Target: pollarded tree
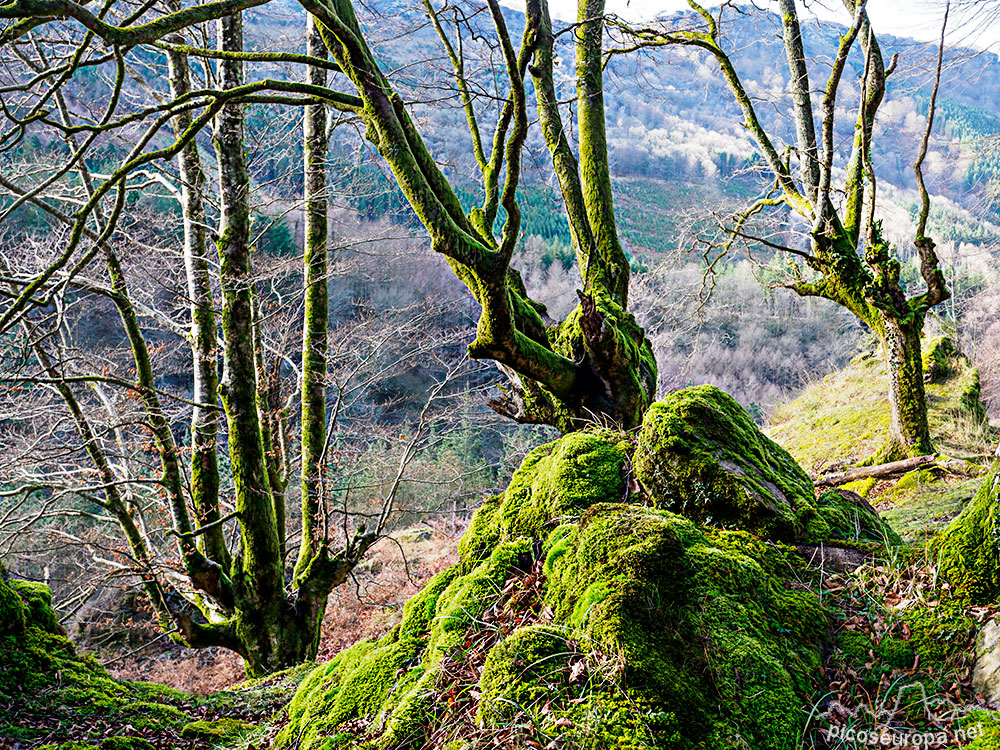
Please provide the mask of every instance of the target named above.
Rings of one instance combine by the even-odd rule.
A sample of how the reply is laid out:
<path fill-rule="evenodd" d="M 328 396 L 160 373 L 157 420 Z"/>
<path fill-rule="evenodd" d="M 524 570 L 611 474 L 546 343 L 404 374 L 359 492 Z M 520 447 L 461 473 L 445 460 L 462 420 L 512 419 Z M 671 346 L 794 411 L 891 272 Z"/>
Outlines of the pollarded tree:
<path fill-rule="evenodd" d="M 498 1 L 487 0 L 508 83 L 490 147 L 485 146 L 459 46 L 451 42 L 433 4 L 425 4 L 450 58 L 471 131 L 475 158 L 482 174 L 484 203 L 467 214 L 421 138 L 403 100 L 379 67 L 349 0 L 301 0 L 315 19 L 328 51 L 353 85 L 362 104 L 357 111 L 368 127 L 368 135 L 392 169 L 398 183 L 429 234 L 434 250 L 442 254 L 482 308 L 475 337 L 468 349 L 472 358 L 493 359 L 510 378 L 512 384 L 492 407 L 518 421 L 552 425 L 566 432 L 598 419 L 629 428 L 638 425 L 655 392 L 656 368 L 649 342 L 628 309 L 629 265 L 617 233 L 607 155 L 603 83 L 604 3 L 600 0 L 581 0 L 575 38 L 579 154 L 573 152 L 560 109 L 554 70 L 554 35 L 546 0 L 532 0 L 527 4 L 525 28 L 519 46 L 511 37 Z M 510 259 L 522 230 L 517 199 L 522 153 L 528 129 L 528 72 L 534 84 L 538 117 L 560 188 L 582 282 L 579 304 L 561 323 L 550 320 L 544 307 L 530 298 Z M 499 216 L 504 222 L 498 234 L 493 230 Z"/>
<path fill-rule="evenodd" d="M 715 60 L 743 115 L 743 125 L 754 140 L 774 186 L 726 229 L 732 238 L 755 239 L 744 232 L 747 220 L 768 207 L 785 206 L 811 225 L 809 250 L 766 243 L 801 260 L 812 273 L 807 275 L 794 266 L 794 278 L 783 285 L 800 295 L 825 298 L 843 306 L 873 331 L 881 345 L 889 378 L 890 430 L 881 459 L 931 453 L 932 449 L 922 368 L 921 337 L 927 312 L 950 297 L 932 239 L 925 234 L 930 202 L 922 174 L 940 81 L 943 38 L 925 132 L 915 167 L 922 203 L 914 242 L 925 289 L 909 297 L 900 279 L 901 263 L 882 234 L 876 215 L 876 183 L 872 162 L 875 123 L 895 61 L 887 67 L 868 18 L 864 0 L 844 0 L 854 21 L 841 37 L 817 107 L 795 0 L 779 0 L 789 77 L 790 111 L 793 115 L 796 139 L 793 146 L 785 146 L 761 124 L 753 97 L 739 76 L 715 17 L 701 5 L 688 0 L 703 22 L 703 30 L 619 27 L 633 42 L 627 48 L 682 45 L 702 50 Z M 865 63 L 857 104 L 857 118 L 843 185 L 834 187 L 835 141 L 835 117 L 848 58 L 857 43 Z M 791 167 L 791 155 L 799 162 L 797 171 Z"/>

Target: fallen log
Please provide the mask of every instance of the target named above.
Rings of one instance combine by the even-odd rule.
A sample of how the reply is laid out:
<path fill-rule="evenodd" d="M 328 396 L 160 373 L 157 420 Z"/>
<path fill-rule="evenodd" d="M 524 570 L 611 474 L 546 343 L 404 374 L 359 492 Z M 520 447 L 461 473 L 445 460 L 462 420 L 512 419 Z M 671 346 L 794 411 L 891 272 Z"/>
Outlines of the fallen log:
<path fill-rule="evenodd" d="M 878 478 L 911 471 L 935 463 L 936 455 L 925 455 L 879 465 L 854 469 L 848 471 L 817 478 L 814 482 L 817 487 L 830 487 L 837 486 L 862 479 L 874 477 Z"/>

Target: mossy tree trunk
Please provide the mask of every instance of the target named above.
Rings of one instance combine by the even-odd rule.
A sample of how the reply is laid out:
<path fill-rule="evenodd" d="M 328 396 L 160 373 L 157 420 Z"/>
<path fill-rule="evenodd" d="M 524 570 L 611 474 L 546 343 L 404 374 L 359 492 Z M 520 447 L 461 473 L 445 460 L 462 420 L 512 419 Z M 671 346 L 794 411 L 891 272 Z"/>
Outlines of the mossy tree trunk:
<path fill-rule="evenodd" d="M 692 0 L 688 4 L 702 17 L 706 30 L 661 32 L 654 29 L 623 29 L 634 36 L 637 46 L 687 45 L 703 50 L 715 59 L 744 116 L 744 122 L 775 181 L 774 187 L 726 227 L 733 240 L 757 240 L 744 229 L 751 216 L 768 207 L 783 205 L 812 224 L 809 250 L 767 243 L 805 264 L 808 273 L 792 262 L 792 278 L 784 286 L 803 296 L 821 297 L 839 303 L 872 329 L 881 342 L 888 375 L 888 394 L 892 416 L 890 433 L 879 456 L 888 459 L 931 452 L 919 341 L 927 312 L 950 297 L 932 239 L 925 235 L 929 198 L 923 186 L 921 167 L 931 131 L 941 69 L 941 57 L 920 154 L 914 166 L 924 205 L 914 241 L 926 290 L 909 298 L 900 282 L 900 263 L 883 237 L 876 216 L 877 187 L 871 160 L 876 118 L 892 67 L 886 68 L 863 2 L 844 0 L 855 20 L 838 42 L 819 106 L 815 107 L 796 4 L 790 0 L 781 0 L 782 28 L 788 66 L 797 141 L 794 146 L 782 146 L 761 125 L 753 101 L 723 45 L 717 23 L 708 10 Z M 836 208 L 832 197 L 834 164 L 837 153 L 835 130 L 837 100 L 848 57 L 857 42 L 865 59 L 853 138 L 847 163 L 847 177 L 840 191 L 844 197 L 842 211 Z M 798 176 L 793 175 L 790 160 L 781 155 L 790 152 L 799 159 Z"/>
<path fill-rule="evenodd" d="M 220 391 L 228 423 L 230 456 L 240 530 L 240 550 L 232 564 L 235 595 L 232 618 L 221 626 L 235 638 L 232 647 L 244 656 L 249 674 L 261 674 L 314 658 L 318 647 L 319 629 L 329 591 L 343 581 L 375 536 L 362 534 L 347 547 L 334 555 L 319 523 L 319 490 L 325 421 L 326 345 L 326 273 L 325 112 L 322 104 L 307 107 L 305 125 L 306 152 L 305 169 L 307 220 L 305 267 L 306 317 L 304 322 L 302 416 L 303 526 L 309 536 L 303 540 L 292 586 L 285 587 L 284 513 L 277 505 L 273 481 L 281 481 L 268 458 L 268 445 L 273 452 L 275 432 L 267 430 L 265 414 L 272 408 L 262 374 L 253 288 L 250 239 L 250 185 L 244 150 L 242 105 L 227 104 L 216 119 L 214 143 L 218 155 L 220 208 L 218 249 L 223 296 L 222 325 L 225 339 L 224 370 Z M 219 44 L 222 51 L 242 52 L 242 19 L 236 15 L 219 20 Z M 227 58 L 220 63 L 220 84 L 224 90 L 242 85 L 242 61 Z M 322 74 L 313 69 L 309 81 L 318 86 Z"/>
<path fill-rule="evenodd" d="M 429 153 L 406 108 L 367 45 L 350 0 L 300 0 L 315 19 L 328 51 L 357 90 L 368 132 L 430 236 L 434 249 L 442 254 L 482 307 L 475 338 L 468 348 L 471 357 L 493 359 L 511 381 L 491 407 L 521 422 L 542 423 L 570 432 L 591 421 L 609 421 L 630 429 L 638 424 L 653 398 L 657 371 L 648 339 L 627 308 L 630 269 L 616 230 L 604 124 L 603 73 L 604 6 L 602 0 L 582 0 L 579 6 L 580 23 L 576 36 L 579 157 L 574 152 L 562 120 L 553 71 L 554 40 L 546 1 L 528 2 L 526 27 L 519 46 L 510 36 L 499 3 L 487 2 L 506 70 L 506 88 L 490 151 L 485 148 L 474 103 L 468 91 L 460 44 L 453 44 L 430 1 L 424 3 L 452 65 L 473 139 L 473 145 L 483 180 L 485 201 L 466 215 L 456 194 Z M 579 306 L 561 323 L 550 319 L 544 306 L 532 300 L 510 260 L 522 230 L 517 195 L 528 122 L 526 77 L 529 71 L 534 81 L 539 116 L 568 216 L 582 284 Z M 493 228 L 501 208 L 507 217 L 498 235 Z"/>
<path fill-rule="evenodd" d="M 933 451 L 929 427 L 922 358 L 921 341 L 922 325 L 912 322 L 903 322 L 895 317 L 885 317 L 876 329 L 883 350 L 889 381 L 889 399 L 891 415 L 890 433 L 885 460 L 892 460 L 898 457 L 910 455 L 925 455 Z"/>

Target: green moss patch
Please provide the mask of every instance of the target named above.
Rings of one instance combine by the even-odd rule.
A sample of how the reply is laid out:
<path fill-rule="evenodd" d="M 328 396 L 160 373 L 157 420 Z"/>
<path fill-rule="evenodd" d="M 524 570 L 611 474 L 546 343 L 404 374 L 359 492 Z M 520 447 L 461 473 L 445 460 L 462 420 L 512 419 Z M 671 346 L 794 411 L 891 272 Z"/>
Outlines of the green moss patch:
<path fill-rule="evenodd" d="M 842 488 L 836 488 L 823 493 L 817 500 L 818 512 L 830 529 L 830 538 L 840 540 L 881 543 L 892 546 L 899 546 L 903 541 L 896 532 L 861 495 Z"/>
<path fill-rule="evenodd" d="M 212 721 L 202 720 L 186 723 L 181 730 L 181 737 L 189 739 L 198 739 L 217 742 L 235 739 L 247 734 L 257 729 L 257 725 L 237 719 L 229 718 L 223 718 Z"/>
<path fill-rule="evenodd" d="M 49 750 L 185 750 L 230 743 L 251 731 L 287 701 L 310 666 L 243 683 L 227 691 L 204 697 L 188 696 L 161 684 L 115 681 L 93 657 L 78 655 L 58 624 L 48 589 L 40 584 L 8 579 L 0 564 L 0 706 L 0 746 L 34 747 L 42 741 Z"/>
<path fill-rule="evenodd" d="M 985 603 L 995 601 L 1000 592 L 1000 463 L 997 463 L 983 482 L 979 491 L 958 517 L 951 522 L 936 540 L 934 545 L 941 575 L 952 585 L 955 592 L 972 600 Z"/>
<path fill-rule="evenodd" d="M 656 505 L 709 524 L 746 530 L 768 538 L 786 540 L 826 538 L 831 530 L 817 511 L 812 482 L 786 450 L 764 435 L 731 396 L 710 385 L 676 391 L 651 407 L 644 418 L 633 463 L 635 476 Z"/>
<path fill-rule="evenodd" d="M 795 550 L 737 529 L 700 527 L 692 520 L 650 503 L 629 478 L 639 474 L 638 450 L 661 445 L 662 425 L 653 422 L 657 440 L 640 435 L 638 449 L 622 434 L 600 429 L 574 433 L 533 451 L 515 474 L 508 490 L 482 505 L 460 545 L 461 562 L 437 576 L 405 606 L 401 623 L 379 640 L 360 642 L 314 670 L 303 682 L 288 708 L 289 722 L 277 737 L 277 746 L 305 750 L 390 747 L 552 747 L 796 748 L 808 718 L 806 707 L 817 684 L 828 616 L 807 584 L 811 575 Z M 772 473 L 755 478 L 802 494 L 782 528 L 794 531 L 806 499 L 817 517 L 809 480 L 767 439 L 747 429 L 748 451 Z M 705 401 L 728 403 L 711 391 L 692 389 Z M 744 416 L 734 411 L 722 418 L 745 427 Z M 786 459 L 791 480 L 781 475 Z"/>
<path fill-rule="evenodd" d="M 881 492 L 875 500 L 882 515 L 906 542 L 921 542 L 934 536 L 949 524 L 969 503 L 982 485 L 983 477 L 962 478 L 948 475 L 938 476 L 931 472 L 914 472 L 904 478 L 910 477 L 912 481 L 901 481 Z"/>

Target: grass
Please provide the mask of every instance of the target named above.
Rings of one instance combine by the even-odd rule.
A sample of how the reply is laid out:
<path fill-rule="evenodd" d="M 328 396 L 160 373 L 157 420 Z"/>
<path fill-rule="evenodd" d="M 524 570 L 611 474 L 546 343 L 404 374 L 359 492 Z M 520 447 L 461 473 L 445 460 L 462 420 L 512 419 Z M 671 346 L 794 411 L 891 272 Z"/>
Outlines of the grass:
<path fill-rule="evenodd" d="M 816 475 L 839 470 L 858 464 L 878 452 L 885 442 L 890 428 L 890 409 L 887 395 L 888 381 L 884 365 L 878 356 L 864 354 L 854 359 L 846 368 L 810 385 L 793 401 L 775 409 L 770 418 L 769 436 L 787 449 L 806 471 Z M 955 363 L 954 371 L 941 381 L 926 384 L 931 434 L 938 452 L 950 456 L 965 457 L 989 453 L 995 436 L 961 401 L 974 370 L 963 358 Z"/>
<path fill-rule="evenodd" d="M 982 477 L 965 478 L 946 475 L 939 477 L 927 472 L 919 472 L 920 476 L 912 484 L 902 487 L 894 485 L 875 497 L 870 498 L 880 513 L 906 542 L 918 542 L 932 536 L 946 526 L 975 495 L 983 481 Z"/>

